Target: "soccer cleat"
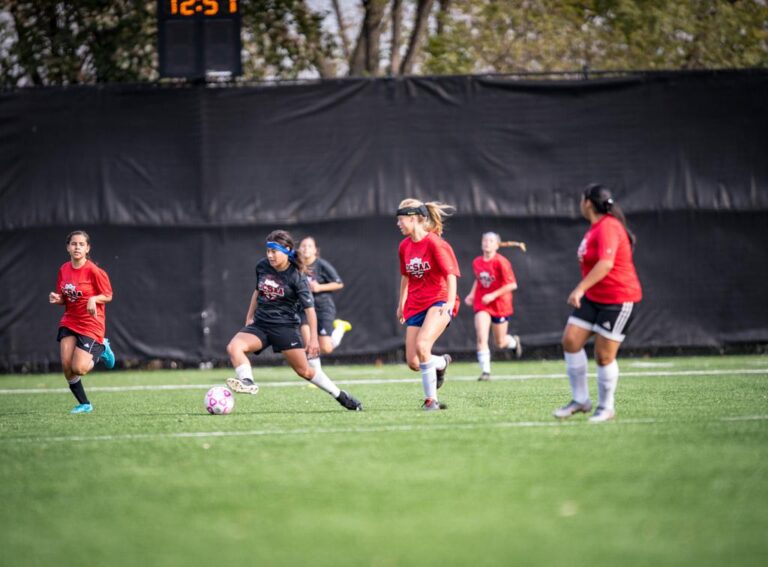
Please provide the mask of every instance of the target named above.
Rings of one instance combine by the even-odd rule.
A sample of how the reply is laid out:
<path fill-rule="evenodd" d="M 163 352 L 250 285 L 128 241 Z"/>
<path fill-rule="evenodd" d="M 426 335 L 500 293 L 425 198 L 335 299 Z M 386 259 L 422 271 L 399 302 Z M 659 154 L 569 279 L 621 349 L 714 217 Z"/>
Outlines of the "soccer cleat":
<path fill-rule="evenodd" d="M 229 388 L 235 392 L 240 393 L 245 393 L 254 395 L 258 393 L 259 389 L 258 385 L 248 378 L 242 379 L 236 377 L 227 379 L 226 383 Z"/>
<path fill-rule="evenodd" d="M 514 335 L 513 338 L 516 342 L 515 350 L 514 348 L 516 358 L 519 359 L 522 357 L 523 350 L 521 342 L 519 335 Z"/>
<path fill-rule="evenodd" d="M 447 405 L 431 398 L 427 398 L 422 405 L 422 410 L 427 411 L 436 411 L 443 410 L 447 409 Z"/>
<path fill-rule="evenodd" d="M 445 374 L 449 364 L 452 362 L 452 358 L 450 354 L 443 355 L 444 360 L 445 358 L 446 363 L 445 367 L 441 370 L 436 369 L 436 376 L 437 380 L 436 384 L 436 388 L 439 389 L 442 387 L 445 378 Z"/>
<path fill-rule="evenodd" d="M 361 402 L 346 392 L 341 390 L 338 398 L 336 398 L 339 403 L 345 408 L 352 411 L 362 411 L 363 407 Z"/>
<path fill-rule="evenodd" d="M 591 423 L 601 423 L 609 421 L 615 419 L 615 412 L 614 410 L 598 406 L 592 416 L 587 420 Z"/>
<path fill-rule="evenodd" d="M 352 330 L 352 326 L 348 321 L 339 319 L 335 319 L 333 322 L 334 329 L 338 327 L 342 327 L 344 329 L 345 333 L 350 331 Z"/>
<path fill-rule="evenodd" d="M 105 367 L 108 369 L 112 369 L 115 365 L 115 357 L 114 353 L 111 348 L 109 339 L 105 338 L 103 343 L 104 351 L 100 357 L 104 362 Z"/>
<path fill-rule="evenodd" d="M 70 412 L 72 414 L 89 413 L 93 411 L 92 404 L 88 403 L 83 403 L 85 404 L 80 404 L 74 407 Z"/>
<path fill-rule="evenodd" d="M 478 381 L 489 381 L 491 380 L 491 376 L 490 373 L 483 372 L 480 376 L 479 375 Z"/>
<path fill-rule="evenodd" d="M 577 413 L 589 413 L 592 409 L 592 404 L 590 399 L 583 403 L 576 402 L 574 399 L 566 405 L 553 411 L 553 417 L 560 419 L 565 419 L 570 417 Z"/>

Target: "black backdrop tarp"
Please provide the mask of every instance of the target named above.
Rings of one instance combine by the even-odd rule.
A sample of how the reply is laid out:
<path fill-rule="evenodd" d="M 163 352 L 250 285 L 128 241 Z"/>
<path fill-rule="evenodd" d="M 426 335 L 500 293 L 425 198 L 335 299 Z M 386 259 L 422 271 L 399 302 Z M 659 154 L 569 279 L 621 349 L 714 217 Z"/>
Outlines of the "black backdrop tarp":
<path fill-rule="evenodd" d="M 509 252 L 520 284 L 512 327 L 530 345 L 556 345 L 569 310 L 563 301 L 580 277 L 574 253 L 587 224 L 578 217 L 578 191 L 591 180 L 612 185 L 639 238 L 635 258 L 646 295 L 627 343 L 631 347 L 708 346 L 768 341 L 768 250 L 768 72 L 747 72 L 649 75 L 618 79 L 537 82 L 475 77 L 344 80 L 302 85 L 214 88 L 149 86 L 20 90 L 0 94 L 0 368 L 44 365 L 58 359 L 55 331 L 61 308 L 46 304 L 59 265 L 67 260 L 63 239 L 71 229 L 86 228 L 93 239 L 92 257 L 110 273 L 116 298 L 108 308 L 108 332 L 121 359 L 223 360 L 226 341 L 241 326 L 253 286 L 253 265 L 263 253 L 263 237 L 276 226 L 316 236 L 324 256 L 338 268 L 347 286 L 336 296 L 339 313 L 355 325 L 338 354 L 390 352 L 401 346 L 403 332 L 394 318 L 398 286 L 396 206 L 404 196 L 442 200 L 458 207 L 445 235 L 455 248 L 465 275 L 458 285 L 463 296 L 471 285 L 471 259 L 479 253 L 480 234 L 489 229 L 529 244 L 529 253 Z M 466 307 L 438 344 L 445 349 L 473 351 L 472 311 Z"/>

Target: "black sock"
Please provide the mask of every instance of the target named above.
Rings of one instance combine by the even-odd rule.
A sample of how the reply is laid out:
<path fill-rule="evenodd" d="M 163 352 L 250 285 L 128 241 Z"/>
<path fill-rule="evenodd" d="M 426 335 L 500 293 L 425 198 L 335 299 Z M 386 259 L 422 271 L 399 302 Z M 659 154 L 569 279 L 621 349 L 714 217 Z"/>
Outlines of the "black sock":
<path fill-rule="evenodd" d="M 82 381 L 83 380 L 78 380 L 75 384 L 70 383 L 69 386 L 70 389 L 80 404 L 85 404 L 90 403 L 86 395 Z"/>

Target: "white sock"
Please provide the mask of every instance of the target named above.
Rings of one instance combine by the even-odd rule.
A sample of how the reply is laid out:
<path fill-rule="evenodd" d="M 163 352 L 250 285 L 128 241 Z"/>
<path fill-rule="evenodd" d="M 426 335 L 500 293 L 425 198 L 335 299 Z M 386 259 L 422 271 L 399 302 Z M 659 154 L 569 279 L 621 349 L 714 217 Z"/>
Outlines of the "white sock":
<path fill-rule="evenodd" d="M 584 349 L 574 353 L 565 352 L 566 369 L 571 387 L 573 399 L 579 403 L 584 403 L 589 400 L 589 394 L 587 380 L 587 357 Z"/>
<path fill-rule="evenodd" d="M 312 384 L 325 391 L 335 398 L 338 398 L 340 394 L 340 390 L 330 378 L 323 371 L 319 364 L 319 359 L 312 359 L 317 361 L 317 366 L 312 366 L 315 370 L 315 375 L 310 381 Z M 311 361 L 309 365 L 313 365 Z"/>
<path fill-rule="evenodd" d="M 517 342 L 512 335 L 507 335 L 507 343 L 505 347 L 507 349 L 515 349 L 517 346 Z"/>
<path fill-rule="evenodd" d="M 319 356 L 318 356 L 314 358 L 309 358 L 308 361 L 309 365 L 317 370 L 321 368 L 321 360 Z"/>
<path fill-rule="evenodd" d="M 615 404 L 615 393 L 619 376 L 619 368 L 616 360 L 607 365 L 597 367 L 598 397 L 598 406 L 608 409 L 614 410 Z"/>
<path fill-rule="evenodd" d="M 82 376 L 77 375 L 79 376 L 75 376 L 71 379 L 69 379 L 67 380 L 70 385 L 73 385 L 77 383 L 81 380 Z"/>
<path fill-rule="evenodd" d="M 429 362 L 419 364 L 425 397 L 437 401 L 437 380 L 436 371 L 433 360 L 427 361 Z"/>
<path fill-rule="evenodd" d="M 238 379 L 242 380 L 245 379 L 249 379 L 253 381 L 253 375 L 252 368 L 250 363 L 243 363 L 243 364 L 235 368 L 235 372 Z"/>
<path fill-rule="evenodd" d="M 333 330 L 331 334 L 331 338 L 332 344 L 334 348 L 338 347 L 342 340 L 345 333 L 344 325 L 337 325 Z"/>
<path fill-rule="evenodd" d="M 446 368 L 447 364 L 446 358 L 442 356 L 438 356 L 432 355 L 431 361 L 434 366 L 436 370 L 442 370 Z"/>
<path fill-rule="evenodd" d="M 487 350 L 477 351 L 477 359 L 479 363 L 482 373 L 490 374 L 491 367 L 490 363 L 491 359 L 490 350 L 486 349 Z"/>

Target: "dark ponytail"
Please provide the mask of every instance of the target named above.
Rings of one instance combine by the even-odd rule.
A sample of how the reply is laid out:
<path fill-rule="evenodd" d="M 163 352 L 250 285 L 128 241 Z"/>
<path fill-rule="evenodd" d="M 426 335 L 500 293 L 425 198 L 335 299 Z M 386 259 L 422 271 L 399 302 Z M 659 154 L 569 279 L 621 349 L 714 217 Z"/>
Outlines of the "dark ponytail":
<path fill-rule="evenodd" d="M 290 233 L 284 230 L 276 230 L 267 235 L 267 242 L 274 241 L 290 251 L 289 260 L 302 274 L 306 269 L 300 255 L 296 252 L 296 248 L 294 240 Z"/>
<path fill-rule="evenodd" d="M 600 184 L 593 183 L 587 186 L 584 192 L 584 198 L 591 202 L 596 212 L 600 214 L 608 214 L 614 217 L 621 222 L 625 229 L 629 238 L 632 248 L 634 248 L 637 239 L 635 235 L 629 228 L 624 214 L 620 206 L 615 202 L 609 189 Z"/>

